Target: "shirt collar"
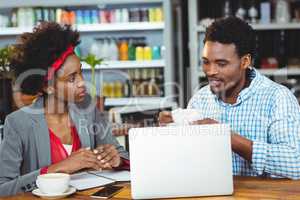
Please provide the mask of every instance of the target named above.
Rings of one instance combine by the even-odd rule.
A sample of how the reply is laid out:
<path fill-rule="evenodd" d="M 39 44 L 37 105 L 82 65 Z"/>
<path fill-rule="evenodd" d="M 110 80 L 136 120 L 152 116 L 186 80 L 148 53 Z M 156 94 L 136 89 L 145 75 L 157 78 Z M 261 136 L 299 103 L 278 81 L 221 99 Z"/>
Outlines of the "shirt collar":
<path fill-rule="evenodd" d="M 263 80 L 263 76 L 254 68 L 250 68 L 252 69 L 249 69 L 248 78 L 250 78 L 251 81 L 249 86 L 241 91 L 238 96 L 237 101 L 235 104 L 229 104 L 225 103 L 221 100 L 214 94 L 211 92 L 215 97 L 215 100 L 220 103 L 220 104 L 225 106 L 228 105 L 234 106 L 238 105 L 250 97 L 251 97 L 251 95 L 255 93 L 260 86 Z"/>

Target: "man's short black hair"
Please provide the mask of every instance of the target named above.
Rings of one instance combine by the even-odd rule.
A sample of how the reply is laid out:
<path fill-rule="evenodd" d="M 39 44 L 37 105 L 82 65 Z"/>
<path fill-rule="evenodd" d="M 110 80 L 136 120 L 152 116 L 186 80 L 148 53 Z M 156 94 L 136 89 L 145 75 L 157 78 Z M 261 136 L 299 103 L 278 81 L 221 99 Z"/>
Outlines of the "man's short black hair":
<path fill-rule="evenodd" d="M 250 25 L 246 22 L 236 17 L 228 17 L 226 18 L 222 18 L 215 21 L 207 28 L 204 40 L 203 41 L 204 43 L 208 41 L 217 42 L 224 44 L 233 44 L 235 45 L 238 56 L 241 57 L 249 53 L 254 58 L 256 44 L 255 43 L 255 35 L 254 31 Z"/>

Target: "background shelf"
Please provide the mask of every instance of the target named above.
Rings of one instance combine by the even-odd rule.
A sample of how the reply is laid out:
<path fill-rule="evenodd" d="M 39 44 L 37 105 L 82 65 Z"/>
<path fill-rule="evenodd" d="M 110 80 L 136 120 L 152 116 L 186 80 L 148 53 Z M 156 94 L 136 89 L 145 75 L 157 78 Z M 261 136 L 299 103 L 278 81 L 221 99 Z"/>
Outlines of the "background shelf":
<path fill-rule="evenodd" d="M 98 65 L 97 64 L 96 69 L 127 69 L 146 68 L 164 68 L 165 66 L 165 61 L 163 60 L 152 60 L 150 61 L 103 61 L 103 63 L 102 65 Z M 82 69 L 90 69 L 90 66 L 84 62 L 82 62 Z"/>
<path fill-rule="evenodd" d="M 105 101 L 105 106 L 125 106 L 146 105 L 164 105 L 164 104 L 169 102 L 171 100 L 169 100 L 165 97 L 134 97 L 130 98 L 106 98 Z"/>
<path fill-rule="evenodd" d="M 296 29 L 300 29 L 300 23 L 281 23 L 283 24 L 277 23 L 272 23 L 268 24 L 251 24 L 254 30 L 287 30 Z M 198 25 L 196 29 L 198 32 L 203 33 L 205 32 L 206 28 L 204 26 L 200 25 Z"/>
<path fill-rule="evenodd" d="M 105 24 L 92 24 L 76 25 L 75 28 L 80 32 L 101 32 L 120 31 L 126 31 L 147 30 L 163 30 L 164 28 L 164 23 L 162 22 L 154 22 L 156 23 L 150 22 L 128 22 L 130 23 L 125 23 Z M 33 28 L 34 27 L 6 27 L 0 29 L 0 35 L 4 36 L 7 35 L 19 35 L 25 32 L 32 32 Z"/>
<path fill-rule="evenodd" d="M 298 68 L 282 68 L 278 69 L 258 69 L 259 72 L 264 75 L 269 76 L 287 76 L 296 75 L 300 75 L 300 69 Z M 202 70 L 199 74 L 200 77 L 205 77 L 204 71 L 203 73 Z"/>

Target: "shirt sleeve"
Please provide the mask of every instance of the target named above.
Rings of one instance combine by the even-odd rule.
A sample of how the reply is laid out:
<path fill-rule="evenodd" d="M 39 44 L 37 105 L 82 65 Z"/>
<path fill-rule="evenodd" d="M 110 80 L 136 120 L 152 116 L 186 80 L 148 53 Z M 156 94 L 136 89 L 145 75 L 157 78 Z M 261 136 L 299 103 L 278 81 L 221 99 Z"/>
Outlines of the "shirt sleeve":
<path fill-rule="evenodd" d="M 197 93 L 193 95 L 191 99 L 189 101 L 187 107 L 187 109 L 195 109 L 199 108 L 198 104 L 199 104 L 200 101 L 201 103 L 200 93 L 199 95 L 200 91 L 197 92 Z"/>
<path fill-rule="evenodd" d="M 299 145 L 300 123 L 300 114 L 298 102 L 291 92 L 285 89 L 279 91 L 274 95 L 275 99 L 270 114 L 270 123 L 268 133 L 268 142 L 264 142 L 259 140 L 253 140 L 252 165 L 253 169 L 257 172 L 258 175 L 266 174 L 293 179 L 300 179 L 300 160 Z"/>

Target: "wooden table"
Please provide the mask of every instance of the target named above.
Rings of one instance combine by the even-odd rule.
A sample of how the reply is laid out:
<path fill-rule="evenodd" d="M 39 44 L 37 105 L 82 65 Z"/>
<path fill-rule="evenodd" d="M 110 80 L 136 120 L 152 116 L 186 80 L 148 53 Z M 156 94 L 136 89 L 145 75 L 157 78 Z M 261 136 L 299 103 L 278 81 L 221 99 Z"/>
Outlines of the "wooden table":
<path fill-rule="evenodd" d="M 192 198 L 184 198 L 187 199 L 222 200 L 234 200 L 261 199 L 259 200 L 275 199 L 300 200 L 300 181 L 295 181 L 284 179 L 267 179 L 252 177 L 234 177 L 234 192 L 233 196 L 206 197 Z M 77 192 L 76 194 L 69 197 L 66 199 L 85 200 L 94 199 L 87 196 L 100 189 L 98 188 L 81 192 Z M 125 188 L 111 199 L 120 200 L 131 199 L 130 190 L 130 184 L 124 184 Z M 18 200 L 41 199 L 34 196 L 30 193 L 27 193 L 19 195 L 0 199 L 13 200 Z"/>

